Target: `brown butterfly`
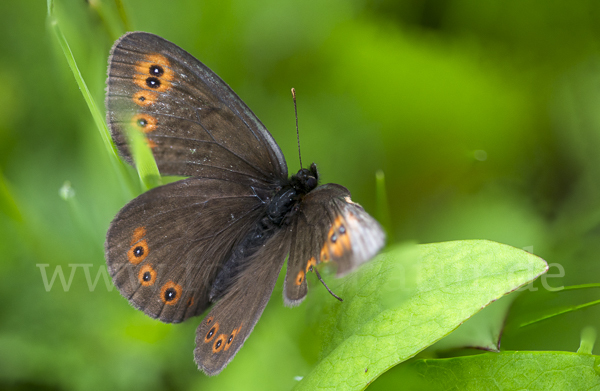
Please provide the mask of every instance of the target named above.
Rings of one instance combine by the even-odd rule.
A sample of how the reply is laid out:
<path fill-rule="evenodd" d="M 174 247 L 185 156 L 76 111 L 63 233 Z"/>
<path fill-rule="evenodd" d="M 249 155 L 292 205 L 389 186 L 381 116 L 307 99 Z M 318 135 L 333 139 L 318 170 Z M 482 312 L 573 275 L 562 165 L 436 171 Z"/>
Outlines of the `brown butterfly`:
<path fill-rule="evenodd" d="M 373 257 L 384 244 L 385 237 L 380 225 L 357 204 L 351 201 L 349 190 L 337 184 L 318 185 L 319 174 L 314 163 L 289 178 L 285 159 L 279 147 L 266 128 L 230 87 L 202 63 L 181 48 L 155 35 L 134 31 L 123 36 L 113 46 L 109 60 L 106 103 L 108 123 L 115 143 L 123 158 L 132 163 L 124 129 L 130 125 L 144 134 L 161 174 L 191 177 L 155 188 L 132 200 L 116 215 L 108 230 L 105 247 L 108 268 L 114 283 L 131 304 L 153 318 L 176 323 L 203 313 L 210 305 L 215 304 L 197 329 L 194 356 L 199 368 L 209 375 L 219 374 L 243 345 L 265 308 L 285 259 L 289 255 L 284 287 L 284 303 L 289 306 L 298 305 L 307 295 L 306 274 L 320 262 L 337 262 L 337 275 L 342 276 Z"/>

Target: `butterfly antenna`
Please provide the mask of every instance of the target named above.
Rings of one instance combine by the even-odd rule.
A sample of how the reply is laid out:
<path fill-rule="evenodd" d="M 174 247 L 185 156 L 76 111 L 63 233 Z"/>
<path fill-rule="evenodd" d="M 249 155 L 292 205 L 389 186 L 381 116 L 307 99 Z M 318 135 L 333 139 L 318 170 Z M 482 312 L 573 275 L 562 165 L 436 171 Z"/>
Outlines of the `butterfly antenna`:
<path fill-rule="evenodd" d="M 312 267 L 311 265 L 310 270 L 315 272 L 318 278 L 322 284 L 323 284 L 330 294 L 341 302 L 343 302 L 343 299 L 333 293 L 323 280 L 320 275 L 317 269 Z"/>
<path fill-rule="evenodd" d="M 294 103 L 295 115 L 296 123 L 297 137 L 299 156 L 300 164 L 300 168 L 302 168 L 301 154 L 300 149 L 299 133 L 298 122 L 297 108 L 296 99 L 296 95 L 295 88 L 292 88 L 291 90 Z"/>

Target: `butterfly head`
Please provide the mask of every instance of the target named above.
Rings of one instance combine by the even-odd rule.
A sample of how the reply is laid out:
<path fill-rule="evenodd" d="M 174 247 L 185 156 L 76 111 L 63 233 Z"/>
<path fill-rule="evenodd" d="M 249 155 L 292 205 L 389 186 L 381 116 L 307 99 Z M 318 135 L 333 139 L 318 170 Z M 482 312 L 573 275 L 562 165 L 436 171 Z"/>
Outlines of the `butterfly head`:
<path fill-rule="evenodd" d="M 309 169 L 303 168 L 299 170 L 296 174 L 291 177 L 291 185 L 298 193 L 302 194 L 306 194 L 312 190 L 317 187 L 319 177 L 316 165 L 315 163 L 312 163 Z"/>

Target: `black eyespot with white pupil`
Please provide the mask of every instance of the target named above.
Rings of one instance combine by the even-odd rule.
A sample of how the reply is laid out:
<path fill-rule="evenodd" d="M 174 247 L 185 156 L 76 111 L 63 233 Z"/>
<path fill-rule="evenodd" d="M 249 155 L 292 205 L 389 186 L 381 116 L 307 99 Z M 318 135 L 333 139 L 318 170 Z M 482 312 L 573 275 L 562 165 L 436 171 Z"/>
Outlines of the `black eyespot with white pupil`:
<path fill-rule="evenodd" d="M 334 234 L 332 234 L 331 238 L 331 242 L 334 243 L 337 241 L 337 236 L 334 232 Z"/>
<path fill-rule="evenodd" d="M 139 258 L 140 257 L 143 255 L 144 255 L 144 248 L 141 246 L 139 246 L 135 248 L 133 252 L 134 256 Z"/>
<path fill-rule="evenodd" d="M 161 83 L 159 79 L 155 77 L 148 77 L 146 80 L 146 85 L 151 88 L 156 89 L 160 87 Z"/>
<path fill-rule="evenodd" d="M 215 349 L 219 349 L 222 344 L 222 341 L 219 339 L 215 344 Z"/>
<path fill-rule="evenodd" d="M 147 272 L 144 272 L 143 277 L 142 276 L 144 282 L 150 281 L 152 277 L 150 272 L 149 271 L 145 271 Z"/>
<path fill-rule="evenodd" d="M 160 77 L 161 76 L 164 74 L 164 70 L 161 66 L 157 65 L 152 65 L 149 70 L 150 74 L 156 76 Z"/>
<path fill-rule="evenodd" d="M 167 301 L 171 301 L 175 299 L 177 294 L 176 290 L 173 288 L 169 288 L 165 291 L 164 296 L 165 300 Z"/>
<path fill-rule="evenodd" d="M 140 127 L 145 127 L 148 123 L 146 119 L 142 118 L 139 118 L 137 122 Z"/>
<path fill-rule="evenodd" d="M 346 228 L 342 225 L 341 227 L 340 225 L 339 232 L 341 234 L 345 234 L 346 232 Z"/>
<path fill-rule="evenodd" d="M 227 344 L 231 344 L 232 341 L 234 337 L 233 333 L 231 336 L 230 334 L 229 340 L 228 338 Z"/>
<path fill-rule="evenodd" d="M 207 340 L 211 338 L 214 335 L 215 331 L 215 327 L 214 327 L 212 328 L 211 328 L 207 334 L 206 338 Z"/>

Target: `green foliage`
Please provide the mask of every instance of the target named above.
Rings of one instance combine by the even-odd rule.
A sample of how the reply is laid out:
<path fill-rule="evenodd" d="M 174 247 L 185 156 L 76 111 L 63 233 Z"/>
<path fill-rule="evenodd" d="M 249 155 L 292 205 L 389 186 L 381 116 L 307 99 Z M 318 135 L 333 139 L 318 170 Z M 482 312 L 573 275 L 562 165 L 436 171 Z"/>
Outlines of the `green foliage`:
<path fill-rule="evenodd" d="M 587 354 L 560 352 L 516 352 L 509 351 L 500 353 L 490 353 L 473 356 L 431 360 L 425 359 L 413 361 L 394 370 L 381 379 L 381 383 L 369 389 L 376 390 L 385 390 L 401 381 L 405 389 L 434 391 L 451 389 L 484 391 L 491 390 L 529 390 L 533 391 L 558 390 L 590 390 L 600 388 L 600 357 Z"/>
<path fill-rule="evenodd" d="M 5 299 L 0 306 L 0 389 L 128 390 L 133 389 L 281 389 L 322 387 L 371 388 L 434 388 L 565 389 L 597 388 L 595 333 L 600 327 L 597 254 L 600 250 L 600 144 L 598 34 L 600 7 L 596 1 L 471 0 L 263 1 L 56 0 L 52 2 L 1 1 L 0 65 L 4 72 L 0 98 L 0 293 Z M 151 31 L 179 44 L 209 66 L 232 87 L 267 126 L 287 156 L 290 173 L 298 170 L 294 112 L 288 90 L 296 87 L 303 162 L 316 162 L 325 182 L 343 183 L 363 206 L 386 226 L 389 249 L 357 272 L 339 281 L 324 272 L 325 281 L 346 301 L 337 303 L 310 274 L 308 299 L 295 309 L 282 305 L 282 275 L 261 320 L 234 360 L 220 376 L 209 378 L 198 372 L 191 357 L 198 318 L 170 326 L 151 319 L 129 306 L 108 280 L 103 251 L 104 238 L 111 219 L 128 200 L 160 181 L 144 141 L 133 141 L 138 171 L 118 160 L 102 115 L 108 50 L 125 30 Z M 548 261 L 548 273 L 495 302 L 489 303 L 533 279 L 541 271 L 541 259 L 517 249 L 525 249 Z M 497 352 L 483 354 L 471 347 Z"/>
<path fill-rule="evenodd" d="M 129 127 L 125 127 L 130 146 L 132 153 L 133 160 L 144 189 L 147 190 L 162 184 L 161 177 L 156 163 L 153 156 L 150 148 L 146 143 L 145 137 L 138 131 Z"/>
<path fill-rule="evenodd" d="M 409 246 L 388 252 L 365 266 L 358 272 L 344 279 L 337 289 L 346 300 L 343 305 L 330 306 L 323 311 L 329 314 L 329 319 L 318 319 L 322 323 L 330 324 L 331 333 L 323 345 L 326 353 L 306 378 L 299 384 L 298 389 L 362 389 L 389 368 L 408 359 L 448 334 L 489 303 L 533 280 L 547 270 L 547 264 L 538 257 L 506 245 L 485 241 L 457 241 L 416 246 Z"/>

